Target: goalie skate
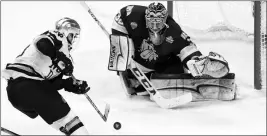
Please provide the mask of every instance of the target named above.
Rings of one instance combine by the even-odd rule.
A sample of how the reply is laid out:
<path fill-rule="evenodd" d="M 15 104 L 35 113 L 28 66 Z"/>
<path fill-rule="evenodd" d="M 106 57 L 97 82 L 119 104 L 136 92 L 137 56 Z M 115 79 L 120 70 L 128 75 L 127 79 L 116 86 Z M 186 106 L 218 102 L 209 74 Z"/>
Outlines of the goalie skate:
<path fill-rule="evenodd" d="M 129 97 L 136 95 L 139 95 L 144 96 L 149 95 L 148 93 L 142 86 L 137 79 L 129 77 L 129 72 L 127 71 L 123 71 L 125 72 L 119 72 L 120 79 L 125 92 L 126 96 Z"/>

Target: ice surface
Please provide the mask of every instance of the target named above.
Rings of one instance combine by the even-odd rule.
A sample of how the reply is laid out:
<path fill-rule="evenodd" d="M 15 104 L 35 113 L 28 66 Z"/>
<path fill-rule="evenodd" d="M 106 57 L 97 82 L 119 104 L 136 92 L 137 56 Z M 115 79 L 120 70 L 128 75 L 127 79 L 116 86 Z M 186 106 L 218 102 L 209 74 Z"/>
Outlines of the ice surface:
<path fill-rule="evenodd" d="M 107 122 L 103 121 L 84 96 L 74 95 L 68 92 L 60 91 L 74 111 L 81 119 L 91 134 L 125 135 L 126 134 L 171 134 L 182 135 L 189 134 L 193 135 L 208 134 L 236 134 L 243 135 L 247 134 L 251 135 L 266 134 L 266 91 L 257 91 L 253 89 L 254 57 L 253 44 L 249 43 L 232 41 L 208 42 L 197 42 L 196 44 L 205 55 L 210 51 L 218 52 L 223 55 L 230 65 L 231 72 L 236 73 L 236 78 L 239 88 L 239 95 L 238 100 L 230 102 L 218 102 L 218 101 L 190 103 L 179 108 L 171 110 L 161 109 L 153 102 L 146 98 L 141 97 L 129 99 L 124 94 L 118 77 L 115 72 L 111 72 L 107 70 L 107 66 L 109 54 L 109 41 L 106 36 L 86 11 L 82 9 L 78 2 L 54 2 L 15 1 L 11 2 L 3 1 L 1 4 L 1 69 L 3 69 L 6 63 L 11 62 L 31 41 L 35 36 L 49 29 L 53 29 L 55 21 L 63 16 L 68 16 L 74 18 L 80 23 L 82 28 L 80 46 L 73 54 L 75 65 L 75 70 L 74 75 L 78 78 L 86 80 L 91 87 L 89 94 L 93 100 L 103 112 L 105 101 L 111 105 L 111 111 Z M 1 78 L 1 126 L 11 130 L 22 135 L 49 135 L 62 134 L 49 126 L 39 117 L 34 120 L 30 119 L 12 107 L 7 98 L 6 89 L 6 81 Z M 105 2 L 87 2 L 91 7 L 96 16 L 109 31 L 113 17 L 116 13 L 123 5 L 132 4 L 139 4 L 146 5 L 150 2 L 133 2 L 129 1 L 125 2 Z M 118 121 L 122 124 L 122 128 L 118 130 L 113 129 L 113 123 Z"/>

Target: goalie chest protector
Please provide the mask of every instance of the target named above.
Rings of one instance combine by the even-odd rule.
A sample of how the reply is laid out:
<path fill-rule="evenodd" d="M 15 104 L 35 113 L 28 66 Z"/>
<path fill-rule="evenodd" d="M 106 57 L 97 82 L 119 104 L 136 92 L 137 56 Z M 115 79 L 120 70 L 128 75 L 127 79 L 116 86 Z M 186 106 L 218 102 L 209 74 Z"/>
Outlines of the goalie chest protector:
<path fill-rule="evenodd" d="M 235 75 L 234 73 L 230 73 L 225 76 L 221 78 L 208 78 L 210 77 L 194 78 L 191 74 L 185 73 L 183 74 L 152 74 L 151 76 L 151 80 L 152 84 L 156 87 L 162 96 L 166 98 L 173 98 L 183 94 L 184 93 L 191 92 L 193 96 L 193 101 L 212 100 L 221 100 L 225 101 L 234 100 L 236 97 L 236 92 Z"/>

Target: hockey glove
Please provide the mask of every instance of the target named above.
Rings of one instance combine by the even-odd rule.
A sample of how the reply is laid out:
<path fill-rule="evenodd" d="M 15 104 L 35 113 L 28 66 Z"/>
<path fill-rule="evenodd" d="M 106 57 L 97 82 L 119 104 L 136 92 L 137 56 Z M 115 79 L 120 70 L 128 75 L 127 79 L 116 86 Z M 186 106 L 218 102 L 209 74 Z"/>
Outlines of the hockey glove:
<path fill-rule="evenodd" d="M 220 55 L 219 54 L 214 52 L 210 52 L 208 56 L 203 56 L 197 57 L 193 59 L 188 61 L 187 64 L 189 70 L 194 77 L 199 77 L 206 76 L 216 78 L 220 78 L 228 74 L 229 72 L 228 62 Z"/>
<path fill-rule="evenodd" d="M 72 62 L 63 52 L 57 51 L 55 56 L 52 60 L 52 62 L 57 69 L 63 74 L 67 76 L 70 76 L 73 72 L 74 67 L 73 66 Z"/>
<path fill-rule="evenodd" d="M 85 81 L 80 80 L 76 80 L 76 84 L 73 79 L 74 78 L 69 77 L 71 78 L 64 79 L 63 84 L 64 89 L 69 92 L 71 92 L 77 94 L 84 94 L 88 92 L 89 90 L 89 88 L 87 82 Z"/>

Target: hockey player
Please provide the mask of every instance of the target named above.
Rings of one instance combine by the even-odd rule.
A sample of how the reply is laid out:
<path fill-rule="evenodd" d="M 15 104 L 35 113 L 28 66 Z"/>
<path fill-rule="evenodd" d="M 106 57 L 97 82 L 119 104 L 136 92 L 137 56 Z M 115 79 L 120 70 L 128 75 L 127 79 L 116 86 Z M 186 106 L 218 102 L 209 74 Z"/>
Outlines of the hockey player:
<path fill-rule="evenodd" d="M 190 39 L 190 38 L 181 28 L 168 13 L 163 4 L 159 3 L 151 3 L 148 7 L 136 5 L 129 5 L 120 9 L 119 13 L 116 15 L 112 24 L 112 34 L 110 38 L 111 44 L 120 46 L 122 54 L 127 51 L 122 50 L 128 46 L 129 56 L 124 62 L 126 63 L 133 59 L 149 79 L 151 73 L 168 74 L 175 74 L 190 73 L 194 77 L 201 77 L 206 76 L 216 78 L 221 78 L 228 74 L 229 70 L 227 61 L 219 54 L 212 52 L 207 56 L 202 55 L 195 44 Z M 129 69 L 123 70 L 111 69 L 112 63 L 117 63 L 118 66 L 122 61 L 114 62 L 114 56 L 113 49 L 111 49 L 111 56 L 109 64 L 109 70 L 121 71 L 118 72 L 123 84 L 125 85 L 127 96 L 147 94 L 145 90 L 135 77 L 133 75 Z"/>
<path fill-rule="evenodd" d="M 66 17 L 56 21 L 55 30 L 49 30 L 37 36 L 32 43 L 27 46 L 21 54 L 17 56 L 14 62 L 8 64 L 2 73 L 3 77 L 6 79 L 8 84 L 6 88 L 9 100 L 14 107 L 34 120 L 39 115 L 43 120 L 54 128 L 62 132 L 67 135 L 88 135 L 87 131 L 80 119 L 76 116 L 67 103 L 58 92 L 58 90 L 64 89 L 75 94 L 85 94 L 89 89 L 86 81 L 78 80 L 71 78 L 73 71 L 73 66 L 70 53 L 78 44 L 80 32 L 80 25 L 73 19 Z M 69 76 L 69 78 L 63 79 L 63 76 Z"/>

